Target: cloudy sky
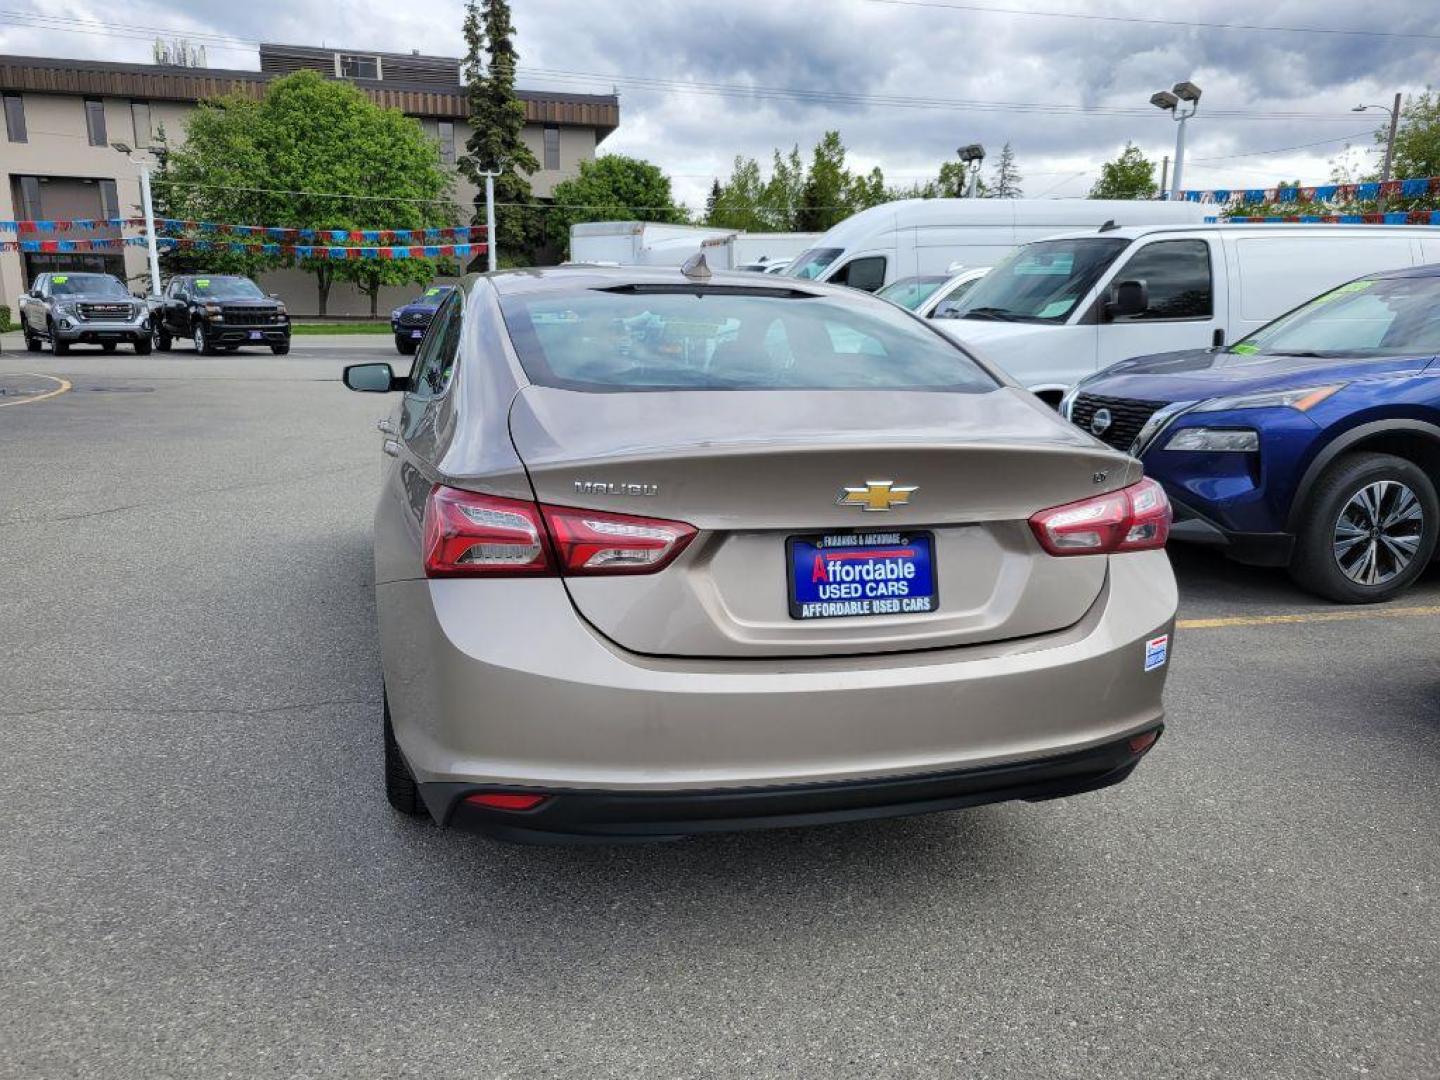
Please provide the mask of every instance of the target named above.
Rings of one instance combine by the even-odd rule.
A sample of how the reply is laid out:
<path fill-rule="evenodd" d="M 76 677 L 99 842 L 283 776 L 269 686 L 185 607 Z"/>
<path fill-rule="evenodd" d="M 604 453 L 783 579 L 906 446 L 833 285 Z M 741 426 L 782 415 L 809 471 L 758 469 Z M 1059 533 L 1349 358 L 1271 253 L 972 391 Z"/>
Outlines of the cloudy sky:
<path fill-rule="evenodd" d="M 1190 126 L 1185 187 L 1268 186 L 1282 179 L 1325 182 L 1337 155 L 1365 156 L 1383 114 L 1352 115 L 1350 109 L 1440 81 L 1440 30 L 1431 1 L 1401 0 L 1382 6 L 1213 0 L 1173 6 L 1126 0 L 1099 5 L 1074 0 L 563 0 L 512 0 L 525 87 L 620 92 L 623 122 L 604 149 L 647 157 L 672 174 L 679 197 L 696 205 L 737 153 L 768 160 L 772 147 L 810 146 L 827 128 L 839 129 L 857 166 L 880 165 L 891 181 L 924 180 L 964 143 L 1014 144 L 1027 195 L 1083 195 L 1103 162 L 1131 138 L 1155 159 L 1174 150 L 1174 123 L 1147 104 L 1150 93 L 1187 77 L 1205 91 L 1199 114 Z M 2 53 L 148 60 L 154 34 L 188 34 L 207 45 L 209 67 L 256 68 L 255 42 L 265 40 L 460 56 L 462 3 L 450 0 L 405 5 L 375 0 L 283 0 L 87 3 L 10 1 L 0 13 Z M 1236 25 L 1305 28 L 1310 32 L 1241 29 Z M 1209 25 L 1170 25 L 1147 21 L 1162 18 Z"/>

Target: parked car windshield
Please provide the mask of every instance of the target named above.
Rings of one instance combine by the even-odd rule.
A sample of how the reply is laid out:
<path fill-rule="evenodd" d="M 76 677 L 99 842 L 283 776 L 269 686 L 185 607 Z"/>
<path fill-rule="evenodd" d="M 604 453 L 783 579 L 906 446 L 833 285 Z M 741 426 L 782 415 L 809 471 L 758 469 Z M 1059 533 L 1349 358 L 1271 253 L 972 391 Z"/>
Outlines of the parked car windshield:
<path fill-rule="evenodd" d="M 1017 248 L 989 272 L 951 309 L 950 317 L 1004 321 L 1048 323 L 1063 323 L 1130 241 L 1124 239 L 1095 237 L 1034 242 Z"/>
<path fill-rule="evenodd" d="M 624 290 L 591 289 L 511 295 L 502 300 L 503 316 L 528 378 L 539 385 L 594 391 L 709 389 L 865 389 L 926 390 L 981 393 L 997 388 L 997 381 L 957 347 L 889 305 L 852 297 L 798 296 L 779 290 L 667 288 Z"/>
<path fill-rule="evenodd" d="M 76 295 L 82 294 L 95 296 L 128 298 L 129 295 L 124 286 L 117 278 L 106 274 L 81 273 L 79 274 L 56 274 L 50 278 L 51 294 L 55 296 Z"/>
<path fill-rule="evenodd" d="M 198 296 L 209 299 L 257 299 L 264 298 L 264 294 L 255 283 L 246 278 L 238 277 L 217 277 L 196 278 L 193 283 L 195 292 Z"/>
<path fill-rule="evenodd" d="M 842 248 L 817 248 L 807 250 L 795 258 L 784 272 L 788 276 L 806 279 L 815 279 L 843 253 Z"/>
<path fill-rule="evenodd" d="M 1320 296 L 1266 326 L 1231 347 L 1233 353 L 1271 355 L 1374 356 L 1440 352 L 1440 276 L 1374 279 L 1351 282 Z"/>
<path fill-rule="evenodd" d="M 911 311 L 917 310 L 948 278 L 941 275 L 902 278 L 879 290 L 876 295 Z"/>
<path fill-rule="evenodd" d="M 413 305 L 419 305 L 438 306 L 452 290 L 452 286 L 432 286 L 425 289 L 423 293 L 408 302 Z"/>

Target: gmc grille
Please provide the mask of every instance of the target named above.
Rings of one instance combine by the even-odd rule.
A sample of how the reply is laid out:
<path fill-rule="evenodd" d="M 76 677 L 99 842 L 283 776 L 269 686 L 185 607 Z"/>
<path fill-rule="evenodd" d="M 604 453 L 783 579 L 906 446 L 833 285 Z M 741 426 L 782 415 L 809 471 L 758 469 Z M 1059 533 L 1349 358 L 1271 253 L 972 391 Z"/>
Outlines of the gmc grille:
<path fill-rule="evenodd" d="M 120 319 L 127 320 L 131 317 L 132 309 L 129 303 L 87 303 L 83 302 L 78 305 L 78 312 L 81 318 L 85 319 L 106 320 Z"/>
<path fill-rule="evenodd" d="M 1157 411 L 1166 406 L 1168 402 L 1109 397 L 1082 393 L 1076 397 L 1071 408 L 1071 419 L 1077 425 L 1114 448 L 1128 453 L 1135 439 L 1146 422 Z M 1091 427 L 1094 417 L 1102 408 L 1108 410 L 1112 421 L 1103 431 L 1097 432 Z"/>
<path fill-rule="evenodd" d="M 272 324 L 276 321 L 277 313 L 273 310 L 259 310 L 251 308 L 245 308 L 223 307 L 224 322 L 228 325 L 249 326 L 267 326 Z"/>

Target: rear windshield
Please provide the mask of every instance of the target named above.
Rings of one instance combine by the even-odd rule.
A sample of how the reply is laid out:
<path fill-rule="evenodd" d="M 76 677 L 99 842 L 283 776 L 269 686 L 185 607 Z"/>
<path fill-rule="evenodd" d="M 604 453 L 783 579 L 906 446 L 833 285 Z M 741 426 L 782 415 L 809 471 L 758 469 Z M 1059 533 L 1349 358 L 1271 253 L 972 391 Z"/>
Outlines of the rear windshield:
<path fill-rule="evenodd" d="M 78 274 L 56 274 L 50 278 L 51 294 L 56 296 L 71 295 L 90 295 L 121 298 L 129 296 L 123 284 L 116 278 L 110 275 L 87 273 Z"/>
<path fill-rule="evenodd" d="M 910 316 L 885 303 L 856 297 L 797 296 L 783 292 L 710 288 L 663 291 L 582 290 L 513 295 L 502 299 L 504 319 L 528 378 L 539 385 L 594 391 L 816 389 L 889 389 L 983 393 L 995 389 L 998 382 L 957 347 Z"/>

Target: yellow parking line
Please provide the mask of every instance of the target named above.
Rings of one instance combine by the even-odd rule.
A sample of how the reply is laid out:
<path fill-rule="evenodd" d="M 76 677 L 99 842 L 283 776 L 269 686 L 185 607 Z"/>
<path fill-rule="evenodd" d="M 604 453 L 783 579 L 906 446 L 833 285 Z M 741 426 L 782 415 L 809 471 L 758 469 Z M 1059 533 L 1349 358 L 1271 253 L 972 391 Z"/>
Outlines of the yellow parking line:
<path fill-rule="evenodd" d="M 39 395 L 25 397 L 10 401 L 0 402 L 0 407 L 38 402 L 64 393 L 72 389 L 72 384 L 68 381 L 58 377 L 35 373 L 23 373 L 31 377 L 45 379 L 59 384 L 56 389 Z"/>
<path fill-rule="evenodd" d="M 1316 623 L 1371 619 L 1440 616 L 1440 605 L 1426 606 L 1380 607 L 1363 607 L 1302 613 L 1187 619 L 1177 620 L 1177 629 L 1192 630 L 1305 623 Z"/>

